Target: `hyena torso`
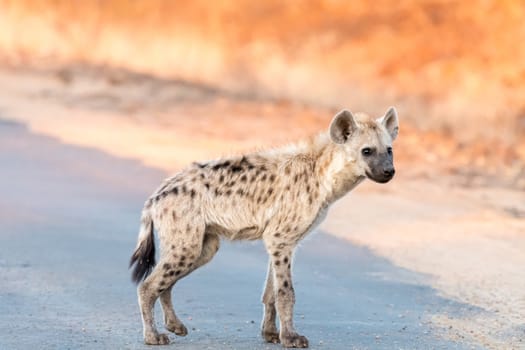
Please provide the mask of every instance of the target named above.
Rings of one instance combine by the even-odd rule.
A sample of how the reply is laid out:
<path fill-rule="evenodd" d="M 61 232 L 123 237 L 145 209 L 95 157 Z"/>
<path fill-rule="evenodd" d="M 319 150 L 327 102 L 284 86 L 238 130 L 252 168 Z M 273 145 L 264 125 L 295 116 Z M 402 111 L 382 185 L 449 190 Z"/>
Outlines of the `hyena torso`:
<path fill-rule="evenodd" d="M 292 241 L 300 239 L 300 234 L 306 233 L 322 209 L 327 206 L 326 196 L 316 175 L 313 159 L 295 159 L 293 155 L 274 157 L 257 154 L 193 165 L 167 181 L 152 197 L 149 203 L 158 222 L 162 221 L 165 213 L 177 216 L 176 211 L 180 211 L 180 215 L 193 215 L 205 222 L 206 227 L 205 232 L 216 234 L 232 240 L 254 240 L 263 238 L 263 234 L 271 233 L 276 238 L 282 237 Z M 177 203 L 176 193 L 180 194 L 181 203 Z"/>
<path fill-rule="evenodd" d="M 354 117 L 350 112 L 342 111 L 334 119 L 328 132 L 291 147 L 203 163 L 196 163 L 165 181 L 145 204 L 138 246 L 132 257 L 131 265 L 136 264 L 133 274 L 136 283 L 145 278 L 138 291 L 143 320 L 145 342 L 149 344 L 168 344 L 167 336 L 156 331 L 152 311 L 155 300 L 160 297 L 167 329 L 179 335 L 185 335 L 188 331 L 174 313 L 171 301 L 171 289 L 175 282 L 211 260 L 219 246 L 219 237 L 235 240 L 249 240 L 262 239 L 270 256 L 267 281 L 263 299 L 265 306 L 262 334 L 268 342 L 280 342 L 287 347 L 308 347 L 308 340 L 295 332 L 292 321 L 294 298 L 291 274 L 292 255 L 297 242 L 322 220 L 330 204 L 368 177 L 380 182 L 387 182 L 393 175 L 393 169 L 390 144 L 397 133 L 397 116 L 392 108 L 379 122 L 364 116 Z M 158 232 L 161 248 L 159 264 L 149 274 L 155 263 L 153 236 L 154 227 Z M 378 150 L 376 156 L 364 156 L 365 148 Z M 275 324 L 277 311 L 280 318 L 280 333 Z M 364 145 L 362 158 L 355 156 Z"/>

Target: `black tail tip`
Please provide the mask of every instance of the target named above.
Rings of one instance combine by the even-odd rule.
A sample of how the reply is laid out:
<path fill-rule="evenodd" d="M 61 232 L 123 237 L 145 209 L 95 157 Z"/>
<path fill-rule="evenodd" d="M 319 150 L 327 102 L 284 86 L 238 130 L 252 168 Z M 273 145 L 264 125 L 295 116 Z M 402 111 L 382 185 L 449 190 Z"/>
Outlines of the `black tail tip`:
<path fill-rule="evenodd" d="M 155 260 L 139 258 L 137 254 L 134 254 L 131 259 L 130 264 L 130 268 L 132 268 L 131 278 L 134 283 L 138 284 L 146 278 L 151 272 L 155 264 Z"/>
<path fill-rule="evenodd" d="M 130 260 L 129 267 L 132 268 L 132 274 L 131 276 L 133 283 L 138 284 L 146 278 L 151 272 L 156 263 L 155 260 L 155 249 L 152 234 L 146 241 L 142 242 L 132 255 Z"/>

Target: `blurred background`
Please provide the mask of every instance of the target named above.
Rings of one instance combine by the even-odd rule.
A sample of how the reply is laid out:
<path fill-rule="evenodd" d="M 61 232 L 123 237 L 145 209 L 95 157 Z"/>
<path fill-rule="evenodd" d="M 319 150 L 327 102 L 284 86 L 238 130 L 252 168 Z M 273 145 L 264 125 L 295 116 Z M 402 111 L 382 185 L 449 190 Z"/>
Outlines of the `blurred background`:
<path fill-rule="evenodd" d="M 384 187 L 368 181 L 334 205 L 320 230 L 362 247 L 403 269 L 420 273 L 435 292 L 460 304 L 451 311 L 441 306 L 428 317 L 413 311 L 420 325 L 427 322 L 454 341 L 488 349 L 523 349 L 525 330 L 525 268 L 525 4 L 523 0 L 450 1 L 446 0 L 351 1 L 327 0 L 294 1 L 46 0 L 0 0 L 0 134 L 0 162 L 4 176 L 0 220 L 18 224 L 23 230 L 5 230 L 0 273 L 19 259 L 21 268 L 41 265 L 43 251 L 61 266 L 78 267 L 78 253 L 89 268 L 108 252 L 103 268 L 108 282 L 119 276 L 125 282 L 113 284 L 118 301 L 129 289 L 124 267 L 134 242 L 141 203 L 163 178 L 191 162 L 286 143 L 326 129 L 334 113 L 343 108 L 380 116 L 392 105 L 398 109 L 401 133 L 395 143 L 396 179 Z M 11 267 L 11 285 L 18 292 L 18 278 L 28 285 L 36 279 Z M 83 232 L 90 246 L 56 250 L 57 241 L 79 246 L 79 235 L 71 232 Z M 40 236 L 43 244 L 34 243 L 34 257 L 27 256 L 27 243 Z M 59 239 L 44 230 L 46 226 L 61 227 Z M 367 279 L 398 280 L 388 275 L 365 275 Z M 126 200 L 107 199 L 120 190 Z M 130 159 L 141 161 L 142 165 L 121 166 Z M 70 300 L 75 300 L 79 288 L 71 288 Z M 0 307 L 30 305 L 5 302 Z M 64 294 L 57 294 L 57 304 L 63 304 Z M 130 334 L 138 334 L 134 325 L 128 324 Z M 26 125 L 30 134 L 12 125 Z M 105 285 L 97 276 L 93 287 Z M 95 293 L 88 290 L 98 300 L 110 300 Z M 126 245 L 109 245 L 106 238 Z"/>
<path fill-rule="evenodd" d="M 353 1 L 323 0 L 286 2 L 276 1 L 204 1 L 178 2 L 166 0 L 130 1 L 0 0 L 0 56 L 3 108 L 42 132 L 50 133 L 67 141 L 102 148 L 116 155 L 138 157 L 148 164 L 172 170 L 196 158 L 210 157 L 257 146 L 286 142 L 325 128 L 334 112 L 343 107 L 379 116 L 391 105 L 398 107 L 401 120 L 401 136 L 396 147 L 398 161 L 411 165 L 399 174 L 429 177 L 446 174 L 465 185 L 487 184 L 525 189 L 525 35 L 525 2 L 512 0 L 482 0 L 474 2 L 435 0 L 411 1 Z M 15 101 L 22 96 L 31 96 L 33 107 L 45 112 L 35 116 Z"/>

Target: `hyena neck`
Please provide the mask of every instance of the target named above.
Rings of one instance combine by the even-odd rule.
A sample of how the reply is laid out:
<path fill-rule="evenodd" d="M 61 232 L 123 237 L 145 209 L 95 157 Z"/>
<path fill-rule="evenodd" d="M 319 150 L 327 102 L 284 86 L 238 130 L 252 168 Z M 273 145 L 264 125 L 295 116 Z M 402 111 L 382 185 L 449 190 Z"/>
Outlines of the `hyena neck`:
<path fill-rule="evenodd" d="M 322 189 L 325 192 L 326 200 L 329 203 L 336 201 L 354 188 L 366 178 L 364 176 L 356 174 L 355 169 L 357 169 L 354 163 L 347 160 L 345 154 L 340 150 L 340 146 L 332 142 L 327 134 L 321 134 L 316 139 L 317 156 L 315 158 L 316 164 L 315 169 L 316 173 L 315 175 L 319 178 Z"/>

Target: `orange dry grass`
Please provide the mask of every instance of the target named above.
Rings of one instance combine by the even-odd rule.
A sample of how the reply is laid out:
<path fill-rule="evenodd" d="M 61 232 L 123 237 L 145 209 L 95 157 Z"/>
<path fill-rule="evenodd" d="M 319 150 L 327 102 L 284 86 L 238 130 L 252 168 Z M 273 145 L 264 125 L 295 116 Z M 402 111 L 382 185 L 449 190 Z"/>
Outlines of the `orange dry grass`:
<path fill-rule="evenodd" d="M 458 144 L 465 143 L 482 145 L 478 152 L 498 155 L 502 147 L 521 157 L 523 152 L 516 147 L 525 134 L 525 45 L 525 2 L 509 0 L 490 0 L 467 2 L 425 0 L 421 1 L 351 1 L 325 0 L 284 2 L 273 0 L 264 2 L 242 1 L 207 1 L 177 2 L 166 0 L 132 1 L 0 0 L 0 57 L 11 64 L 54 65 L 75 62 L 107 65 L 215 86 L 251 97 L 264 96 L 282 98 L 338 108 L 343 106 L 379 114 L 389 105 L 398 105 L 401 114 L 419 128 L 443 132 Z M 477 152 L 468 161 L 478 158 Z"/>

